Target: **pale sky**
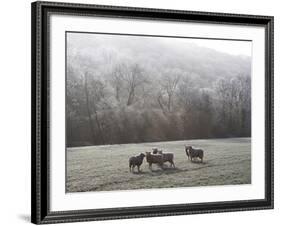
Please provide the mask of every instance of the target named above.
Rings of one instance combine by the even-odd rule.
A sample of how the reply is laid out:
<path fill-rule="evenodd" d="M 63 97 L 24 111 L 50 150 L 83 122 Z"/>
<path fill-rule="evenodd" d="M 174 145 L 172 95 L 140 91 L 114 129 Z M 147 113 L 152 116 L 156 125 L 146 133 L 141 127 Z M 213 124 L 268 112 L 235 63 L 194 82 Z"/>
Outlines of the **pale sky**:
<path fill-rule="evenodd" d="M 251 56 L 252 48 L 252 42 L 250 41 L 245 41 L 225 40 L 217 40 L 199 39 L 191 39 L 190 41 L 200 46 L 209 48 L 214 49 L 218 51 L 223 52 L 234 55 L 242 55 Z"/>
<path fill-rule="evenodd" d="M 70 33 L 72 38 L 72 42 L 77 43 L 89 43 L 94 42 L 98 39 L 104 40 L 109 39 L 107 40 L 114 39 L 112 40 L 136 38 L 140 40 L 151 39 L 153 40 L 158 39 L 159 42 L 163 42 L 169 45 L 173 46 L 181 46 L 185 44 L 193 44 L 203 47 L 211 49 L 232 55 L 243 55 L 251 57 L 252 53 L 252 41 L 224 40 L 210 39 L 188 38 L 178 38 L 174 37 L 174 38 L 169 37 L 137 36 L 116 35 L 116 36 L 112 35 L 100 34 L 102 35 L 74 33 Z"/>
<path fill-rule="evenodd" d="M 161 41 L 163 41 L 172 45 L 181 45 L 185 43 L 189 43 L 198 45 L 199 46 L 207 48 L 216 50 L 217 51 L 222 52 L 233 55 L 243 55 L 251 57 L 252 53 L 252 42 L 250 41 L 225 40 L 209 39 L 188 38 L 171 38 L 163 39 L 163 37 Z M 177 41 L 174 40 L 176 39 Z"/>

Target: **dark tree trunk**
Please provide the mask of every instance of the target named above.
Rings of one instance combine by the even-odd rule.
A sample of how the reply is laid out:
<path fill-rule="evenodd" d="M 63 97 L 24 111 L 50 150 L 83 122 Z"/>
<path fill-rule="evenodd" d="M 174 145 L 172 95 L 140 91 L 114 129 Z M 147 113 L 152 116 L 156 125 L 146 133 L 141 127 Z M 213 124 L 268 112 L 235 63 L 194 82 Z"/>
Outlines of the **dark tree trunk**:
<path fill-rule="evenodd" d="M 95 134 L 93 121 L 91 113 L 89 99 L 88 82 L 87 73 L 84 77 L 84 87 L 86 99 L 86 106 L 88 118 L 90 130 L 92 134 L 92 141 L 94 145 L 96 139 Z"/>

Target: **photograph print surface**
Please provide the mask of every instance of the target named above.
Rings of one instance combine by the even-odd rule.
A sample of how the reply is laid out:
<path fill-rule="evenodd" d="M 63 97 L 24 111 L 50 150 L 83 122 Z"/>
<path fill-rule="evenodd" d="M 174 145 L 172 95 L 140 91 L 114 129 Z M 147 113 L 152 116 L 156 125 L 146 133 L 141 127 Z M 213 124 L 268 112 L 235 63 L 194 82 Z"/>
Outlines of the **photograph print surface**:
<path fill-rule="evenodd" d="M 160 188 L 171 188 L 197 186 L 251 184 L 251 55 L 252 43 L 248 40 L 228 40 L 179 37 L 168 37 L 122 34 L 106 34 L 98 33 L 66 32 L 66 192 L 103 191 Z"/>

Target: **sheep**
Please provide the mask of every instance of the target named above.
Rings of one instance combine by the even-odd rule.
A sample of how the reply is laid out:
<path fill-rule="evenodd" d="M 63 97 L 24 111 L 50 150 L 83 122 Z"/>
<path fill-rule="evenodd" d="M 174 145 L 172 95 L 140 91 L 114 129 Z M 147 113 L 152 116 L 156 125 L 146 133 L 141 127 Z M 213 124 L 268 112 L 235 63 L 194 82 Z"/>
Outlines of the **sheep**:
<path fill-rule="evenodd" d="M 149 167 L 151 171 L 152 169 L 152 164 L 155 163 L 153 164 L 158 164 L 162 169 L 163 165 L 163 155 L 161 154 L 153 154 L 150 152 L 146 152 L 146 159 L 148 164 L 149 162 Z"/>
<path fill-rule="evenodd" d="M 204 151 L 201 149 L 195 149 L 191 146 L 185 146 L 186 155 L 188 156 L 188 160 L 189 158 L 192 162 L 194 158 L 198 158 L 202 160 L 200 161 L 203 162 Z"/>
<path fill-rule="evenodd" d="M 172 167 L 175 168 L 175 165 L 173 160 L 174 158 L 174 154 L 172 153 L 164 153 L 162 152 L 164 151 L 160 150 L 159 149 L 158 154 L 162 154 L 163 156 L 163 163 L 168 162 L 170 162 L 170 167 L 174 166 Z"/>
<path fill-rule="evenodd" d="M 157 154 L 158 152 L 158 148 L 152 148 L 152 152 L 153 154 Z"/>
<path fill-rule="evenodd" d="M 140 172 L 140 166 L 142 165 L 144 157 L 145 157 L 145 154 L 141 153 L 140 155 L 131 157 L 130 156 L 129 163 L 130 172 L 134 172 L 134 167 L 137 166 L 138 168 L 138 172 Z"/>
<path fill-rule="evenodd" d="M 191 146 L 186 146 L 185 144 L 185 151 L 189 161 L 190 158 L 189 149 Z"/>
<path fill-rule="evenodd" d="M 156 148 L 152 148 L 152 154 L 160 154 L 161 153 L 162 155 L 163 151 L 160 149 Z"/>

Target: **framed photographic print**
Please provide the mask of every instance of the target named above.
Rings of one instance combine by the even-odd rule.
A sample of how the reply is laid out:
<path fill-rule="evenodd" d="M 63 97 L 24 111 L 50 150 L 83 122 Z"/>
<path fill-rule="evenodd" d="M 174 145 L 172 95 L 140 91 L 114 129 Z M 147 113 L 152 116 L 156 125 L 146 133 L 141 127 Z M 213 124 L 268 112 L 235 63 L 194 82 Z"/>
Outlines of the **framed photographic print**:
<path fill-rule="evenodd" d="M 264 16 L 139 8 L 47 2 L 33 2 L 32 8 L 32 222 L 38 224 L 143 217 L 264 209 L 273 208 L 273 16 Z"/>

